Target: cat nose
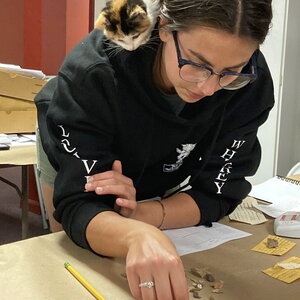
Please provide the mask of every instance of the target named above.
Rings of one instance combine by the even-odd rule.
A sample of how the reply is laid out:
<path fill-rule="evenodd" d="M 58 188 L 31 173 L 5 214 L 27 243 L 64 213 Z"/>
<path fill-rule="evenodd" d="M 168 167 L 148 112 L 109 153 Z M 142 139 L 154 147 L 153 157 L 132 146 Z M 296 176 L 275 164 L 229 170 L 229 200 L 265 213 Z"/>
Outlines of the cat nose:
<path fill-rule="evenodd" d="M 138 45 L 131 44 L 133 45 L 128 45 L 127 48 L 128 51 L 132 51 L 137 49 L 138 47 Z"/>

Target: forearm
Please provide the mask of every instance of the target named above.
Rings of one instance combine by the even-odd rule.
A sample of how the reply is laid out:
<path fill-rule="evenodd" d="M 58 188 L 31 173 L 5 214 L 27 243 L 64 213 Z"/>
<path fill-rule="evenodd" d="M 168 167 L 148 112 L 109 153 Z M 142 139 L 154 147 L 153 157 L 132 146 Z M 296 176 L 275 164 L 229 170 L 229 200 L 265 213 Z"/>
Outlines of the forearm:
<path fill-rule="evenodd" d="M 165 211 L 165 215 L 161 229 L 175 228 L 179 228 L 191 226 L 198 224 L 200 222 L 201 214 L 199 208 L 191 196 L 183 192 L 174 195 L 168 198 L 161 200 Z M 160 225 L 163 218 L 163 211 L 161 205 L 156 201 L 147 201 L 138 203 L 137 213 L 135 214 L 134 218 L 152 225 L 156 227 Z"/>
<path fill-rule="evenodd" d="M 160 233 L 159 230 L 152 226 L 143 222 L 123 217 L 116 213 L 111 211 L 107 211 L 98 214 L 89 223 L 86 230 L 86 237 L 90 246 L 96 253 L 107 256 L 116 257 L 125 257 L 131 244 L 144 236 L 146 231 L 151 231 L 154 235 Z"/>

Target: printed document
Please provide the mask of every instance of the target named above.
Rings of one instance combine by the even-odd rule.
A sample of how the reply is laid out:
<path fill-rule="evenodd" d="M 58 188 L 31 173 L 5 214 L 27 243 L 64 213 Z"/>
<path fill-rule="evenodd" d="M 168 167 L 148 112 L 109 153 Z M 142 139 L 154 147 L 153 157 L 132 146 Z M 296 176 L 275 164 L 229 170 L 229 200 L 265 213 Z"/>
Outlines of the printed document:
<path fill-rule="evenodd" d="M 228 241 L 245 237 L 249 236 L 252 234 L 218 223 L 214 222 L 212 227 L 200 226 L 196 226 L 184 228 L 167 230 L 163 231 L 174 243 L 180 256 L 188 254 L 213 248 Z"/>

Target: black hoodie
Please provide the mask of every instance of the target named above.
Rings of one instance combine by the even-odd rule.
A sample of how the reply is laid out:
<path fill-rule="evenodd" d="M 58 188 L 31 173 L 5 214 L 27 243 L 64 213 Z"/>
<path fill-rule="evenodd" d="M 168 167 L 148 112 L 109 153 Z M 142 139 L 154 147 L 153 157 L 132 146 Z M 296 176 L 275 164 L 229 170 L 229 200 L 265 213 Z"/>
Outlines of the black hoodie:
<path fill-rule="evenodd" d="M 115 54 L 99 30 L 94 30 L 71 51 L 64 62 L 57 77 L 51 80 L 42 90 L 35 99 L 38 110 L 38 119 L 42 142 L 51 163 L 58 173 L 55 182 L 54 194 L 55 218 L 63 225 L 64 229 L 74 242 L 83 247 L 89 248 L 85 235 L 86 226 L 94 216 L 103 211 L 113 210 L 115 196 L 111 195 L 97 195 L 93 192 L 86 192 L 84 187 L 88 176 L 111 169 L 113 161 L 117 159 L 121 161 L 124 175 L 132 179 L 137 192 L 137 201 L 157 196 L 163 196 L 165 191 L 179 184 L 190 176 L 189 185 L 190 189 L 184 192 L 193 197 L 201 212 L 201 224 L 207 225 L 230 213 L 250 191 L 251 186 L 244 177 L 254 175 L 260 162 L 261 149 L 257 136 L 258 127 L 265 122 L 274 103 L 272 79 L 263 56 L 260 52 L 257 59 L 258 79 L 240 90 L 233 91 L 221 90 L 192 104 L 186 103 L 179 116 L 175 115 L 165 97 L 152 81 L 152 70 L 156 49 L 141 48 L 131 52 L 125 51 Z"/>

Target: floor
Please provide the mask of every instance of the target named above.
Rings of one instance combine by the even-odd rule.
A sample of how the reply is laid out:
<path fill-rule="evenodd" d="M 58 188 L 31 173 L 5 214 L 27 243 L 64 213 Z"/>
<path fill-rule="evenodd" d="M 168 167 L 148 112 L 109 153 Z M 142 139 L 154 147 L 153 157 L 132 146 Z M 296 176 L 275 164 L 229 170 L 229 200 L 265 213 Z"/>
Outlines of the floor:
<path fill-rule="evenodd" d="M 21 215 L 20 200 L 18 195 L 14 189 L 8 185 L 1 181 L 0 182 L 0 245 L 10 243 L 21 240 L 21 233 L 22 229 L 21 222 Z M 31 212 L 29 212 L 28 220 L 29 224 L 29 237 L 33 237 L 43 235 L 51 232 L 47 229 L 43 229 L 42 219 L 41 215 L 37 215 Z M 0 169 L 0 176 L 1 176 L 15 183 L 20 187 L 21 181 L 21 167 L 13 167 L 11 168 Z"/>

